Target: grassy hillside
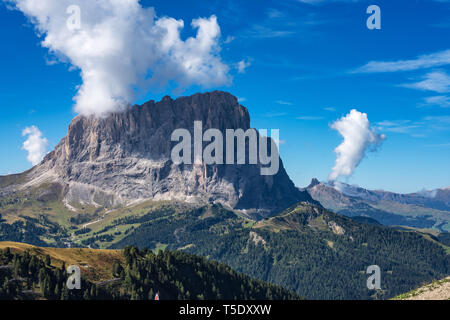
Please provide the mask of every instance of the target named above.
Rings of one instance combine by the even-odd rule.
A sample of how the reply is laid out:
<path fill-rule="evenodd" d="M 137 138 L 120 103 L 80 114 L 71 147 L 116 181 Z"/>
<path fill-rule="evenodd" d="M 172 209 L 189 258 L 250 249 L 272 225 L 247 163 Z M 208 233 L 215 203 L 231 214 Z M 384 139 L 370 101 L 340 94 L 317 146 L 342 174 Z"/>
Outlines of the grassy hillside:
<path fill-rule="evenodd" d="M 16 174 L 7 175 L 3 176 L 0 176 L 0 188 L 5 188 L 13 185 L 17 185 L 23 183 L 27 181 L 27 175 L 29 171 L 27 171 L 22 173 Z"/>
<path fill-rule="evenodd" d="M 138 300 L 153 299 L 157 292 L 161 299 L 212 299 L 264 300 L 269 299 L 300 299 L 297 295 L 281 287 L 256 280 L 234 271 L 226 265 L 200 257 L 180 252 L 160 251 L 156 254 L 151 251 L 128 247 L 121 251 L 115 250 L 69 249 L 42 248 L 11 242 L 2 242 L 0 248 L 0 299 L 86 299 L 129 299 Z M 82 281 L 80 290 L 68 290 L 66 283 L 68 276 L 65 271 L 66 267 L 73 264 L 82 267 Z"/>
<path fill-rule="evenodd" d="M 151 212 L 160 212 L 170 210 L 182 211 L 186 212 L 198 206 L 179 202 L 157 201 L 147 201 L 133 206 L 111 210 L 90 205 L 63 203 L 62 192 L 60 184 L 46 184 L 28 189 L 4 196 L 0 196 L 0 241 L 10 241 L 23 242 L 41 246 L 66 247 L 86 247 L 88 242 L 96 248 L 106 248 L 119 241 L 132 229 L 140 225 L 139 218 L 137 223 L 123 226 L 115 222 L 129 217 L 136 218 L 147 215 Z M 98 241 L 90 241 L 89 239 L 98 236 Z"/>
<path fill-rule="evenodd" d="M 67 248 L 38 247 L 28 244 L 13 242 L 0 242 L 0 250 L 3 249 L 10 248 L 11 252 L 14 253 L 23 254 L 26 250 L 32 255 L 34 255 L 41 259 L 45 259 L 47 255 L 51 257 L 51 264 L 53 267 L 60 268 L 64 262 L 66 266 L 73 265 L 78 265 L 88 280 L 93 281 L 104 281 L 112 278 L 112 265 L 117 262 L 122 264 L 124 261 L 122 250 L 100 250 L 81 248 L 75 248 L 71 249 Z"/>
<path fill-rule="evenodd" d="M 398 300 L 450 300 L 450 277 L 440 280 L 435 281 L 430 284 L 428 284 L 404 294 L 398 296 L 393 299 Z"/>

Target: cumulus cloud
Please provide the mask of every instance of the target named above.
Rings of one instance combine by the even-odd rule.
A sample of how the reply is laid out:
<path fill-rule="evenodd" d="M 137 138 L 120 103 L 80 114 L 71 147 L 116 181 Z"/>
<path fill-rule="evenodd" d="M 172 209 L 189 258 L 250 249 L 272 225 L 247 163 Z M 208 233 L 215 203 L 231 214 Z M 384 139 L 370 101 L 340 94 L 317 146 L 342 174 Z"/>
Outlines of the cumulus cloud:
<path fill-rule="evenodd" d="M 347 177 L 351 175 L 360 163 L 368 149 L 373 148 L 373 149 L 382 143 L 386 136 L 382 134 L 377 134 L 371 126 L 366 113 L 362 113 L 354 109 L 345 116 L 331 124 L 331 128 L 337 130 L 344 140 L 335 150 L 337 157 L 335 164 L 329 176 L 329 180 L 333 181 L 342 176 Z"/>
<path fill-rule="evenodd" d="M 180 33 L 184 26 L 184 21 L 168 17 L 157 17 L 154 8 L 143 8 L 137 0 L 5 0 L 10 4 L 27 16 L 34 25 L 42 40 L 41 45 L 46 48 L 60 61 L 69 63 L 74 68 L 80 70 L 82 82 L 74 99 L 76 112 L 86 115 L 94 114 L 99 115 L 124 110 L 129 103 L 133 103 L 138 94 L 142 94 L 152 88 L 160 88 L 170 84 L 182 89 L 195 84 L 206 88 L 230 83 L 229 67 L 220 59 L 220 29 L 216 16 L 194 19 L 190 25 L 196 32 L 196 36 L 181 40 Z"/>
<path fill-rule="evenodd" d="M 22 131 L 22 135 L 27 137 L 26 141 L 23 144 L 22 149 L 28 151 L 27 159 L 33 166 L 40 163 L 47 152 L 48 142 L 46 138 L 42 136 L 42 132 L 35 126 L 30 126 L 32 127 L 27 127 Z"/>

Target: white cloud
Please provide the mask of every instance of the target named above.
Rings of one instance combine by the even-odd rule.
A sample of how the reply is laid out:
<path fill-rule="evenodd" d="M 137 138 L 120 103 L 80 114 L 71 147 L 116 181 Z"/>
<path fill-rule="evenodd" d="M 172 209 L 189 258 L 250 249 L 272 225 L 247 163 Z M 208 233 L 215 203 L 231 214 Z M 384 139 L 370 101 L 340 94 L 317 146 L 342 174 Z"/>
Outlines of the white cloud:
<path fill-rule="evenodd" d="M 302 3 L 313 4 L 318 4 L 334 2 L 358 2 L 361 0 L 296 0 Z"/>
<path fill-rule="evenodd" d="M 281 100 L 278 100 L 274 102 L 281 105 L 293 105 L 293 103 L 288 101 Z"/>
<path fill-rule="evenodd" d="M 46 138 L 42 136 L 42 132 L 35 126 L 30 126 L 32 127 L 27 127 L 22 131 L 22 135 L 27 137 L 26 141 L 23 144 L 22 149 L 28 152 L 27 160 L 32 163 L 33 166 L 41 162 L 43 158 L 47 152 L 48 142 Z"/>
<path fill-rule="evenodd" d="M 377 134 L 371 126 L 366 113 L 362 113 L 354 109 L 350 111 L 350 113 L 340 119 L 336 120 L 330 127 L 337 130 L 344 140 L 335 150 L 337 157 L 335 164 L 329 176 L 329 180 L 333 181 L 342 176 L 347 177 L 351 175 L 362 160 L 367 150 L 372 147 L 376 147 L 382 143 L 386 136 L 382 134 Z"/>
<path fill-rule="evenodd" d="M 417 58 L 409 60 L 401 60 L 388 62 L 384 61 L 372 61 L 361 67 L 355 70 L 354 73 L 367 73 L 388 72 L 409 71 L 421 69 L 441 66 L 450 64 L 450 49 L 430 54 L 418 56 Z"/>
<path fill-rule="evenodd" d="M 387 132 L 400 133 L 409 134 L 413 134 L 416 130 L 417 129 L 422 127 L 423 123 L 419 122 L 414 122 L 410 120 L 386 120 L 384 121 L 378 122 L 376 125 L 378 129 Z"/>
<path fill-rule="evenodd" d="M 295 118 L 299 120 L 311 121 L 318 120 L 322 120 L 323 118 L 324 117 L 316 116 L 300 116 Z"/>
<path fill-rule="evenodd" d="M 340 2 L 355 3 L 363 1 L 361 0 L 296 0 L 299 2 L 309 4 L 320 4 L 325 3 Z M 431 1 L 440 2 L 449 2 L 450 0 L 433 0 Z"/>
<path fill-rule="evenodd" d="M 245 60 L 245 59 L 240 61 L 236 64 L 236 68 L 238 71 L 238 73 L 245 73 L 246 69 L 251 65 L 251 62 L 249 60 Z"/>
<path fill-rule="evenodd" d="M 219 55 L 220 49 L 219 43 L 220 31 L 216 16 L 194 19 L 191 24 L 192 28 L 197 30 L 195 37 L 190 37 L 183 41 L 180 37 L 180 32 L 184 25 L 184 21 L 166 17 L 158 18 L 153 8 L 143 8 L 137 0 L 6 0 L 26 15 L 35 26 L 37 31 L 43 38 L 41 45 L 46 48 L 60 61 L 69 62 L 75 69 L 79 69 L 83 81 L 75 98 L 75 111 L 85 115 L 95 114 L 99 115 L 124 110 L 129 103 L 133 103 L 137 94 L 144 94 L 147 90 L 172 84 L 182 89 L 192 85 L 207 87 L 230 84 L 229 67 L 223 63 Z M 81 29 L 67 28 L 67 22 L 70 16 L 66 11 L 70 5 L 80 6 Z"/>
<path fill-rule="evenodd" d="M 287 113 L 283 112 L 268 112 L 270 113 L 265 113 L 264 116 L 267 117 L 279 117 L 287 115 Z"/>
<path fill-rule="evenodd" d="M 443 93 L 450 92 L 450 76 L 445 73 L 446 72 L 440 71 L 432 71 L 434 72 L 427 73 L 422 81 L 414 83 L 406 84 L 402 85 L 405 87 L 421 90 L 428 91 L 434 91 L 439 93 Z"/>
<path fill-rule="evenodd" d="M 225 44 L 228 44 L 235 40 L 235 37 L 233 36 L 227 36 L 227 37 L 224 41 Z"/>
<path fill-rule="evenodd" d="M 296 32 L 291 30 L 280 30 L 272 28 L 273 27 L 257 24 L 252 26 L 250 30 L 248 30 L 247 35 L 248 36 L 261 39 L 276 38 L 287 37 L 292 36 L 296 34 Z"/>
<path fill-rule="evenodd" d="M 386 132 L 390 132 L 402 134 L 407 134 L 413 137 L 423 137 L 427 136 L 431 134 L 435 134 L 444 131 L 448 131 L 450 128 L 450 116 L 426 116 L 416 121 L 408 120 L 403 120 L 399 119 L 395 120 L 386 120 L 376 123 L 376 129 L 382 131 Z"/>
<path fill-rule="evenodd" d="M 300 2 L 310 4 L 317 4 L 323 2 L 325 2 L 325 0 L 297 0 Z"/>
<path fill-rule="evenodd" d="M 424 98 L 425 103 L 422 105 L 429 105 L 434 106 L 432 105 L 438 106 L 442 108 L 450 108 L 450 97 L 448 96 L 444 96 L 440 95 L 442 96 L 436 96 L 428 97 Z"/>
<path fill-rule="evenodd" d="M 450 147 L 450 143 L 444 143 L 440 144 L 431 144 L 425 146 L 429 147 Z"/>
<path fill-rule="evenodd" d="M 273 19 L 276 18 L 281 18 L 285 16 L 284 13 L 279 10 L 272 8 L 270 9 L 268 9 L 267 12 L 268 17 Z"/>
<path fill-rule="evenodd" d="M 430 122 L 434 124 L 442 124 L 449 125 L 450 123 L 450 116 L 427 116 L 423 118 L 425 119 L 423 120 Z M 445 128 L 450 129 L 448 126 Z"/>

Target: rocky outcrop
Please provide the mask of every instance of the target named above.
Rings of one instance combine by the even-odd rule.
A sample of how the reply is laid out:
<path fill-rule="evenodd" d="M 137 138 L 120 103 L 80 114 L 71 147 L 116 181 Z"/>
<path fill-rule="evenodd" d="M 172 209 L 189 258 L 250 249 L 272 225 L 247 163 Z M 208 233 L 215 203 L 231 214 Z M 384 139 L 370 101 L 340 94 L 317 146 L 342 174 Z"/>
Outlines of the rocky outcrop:
<path fill-rule="evenodd" d="M 131 107 L 125 112 L 112 114 L 103 118 L 77 116 L 70 124 L 67 135 L 43 161 L 30 172 L 28 186 L 50 181 L 60 183 L 64 189 L 64 198 L 67 203 L 88 203 L 101 206 L 111 207 L 129 204 L 149 199 L 162 200 L 178 200 L 190 202 L 220 203 L 228 207 L 246 212 L 268 215 L 286 208 L 300 201 L 313 201 L 307 192 L 298 190 L 288 176 L 281 161 L 278 173 L 272 176 L 262 176 L 260 172 L 261 164 L 226 165 L 186 164 L 175 165 L 170 158 L 171 150 L 175 143 L 171 141 L 171 134 L 175 129 L 184 128 L 193 133 L 194 121 L 202 121 L 203 129 L 216 128 L 223 132 L 227 129 L 250 129 L 250 118 L 247 109 L 239 104 L 236 97 L 224 92 L 215 91 L 176 99 L 165 97 L 160 102 L 150 101 L 144 104 Z"/>

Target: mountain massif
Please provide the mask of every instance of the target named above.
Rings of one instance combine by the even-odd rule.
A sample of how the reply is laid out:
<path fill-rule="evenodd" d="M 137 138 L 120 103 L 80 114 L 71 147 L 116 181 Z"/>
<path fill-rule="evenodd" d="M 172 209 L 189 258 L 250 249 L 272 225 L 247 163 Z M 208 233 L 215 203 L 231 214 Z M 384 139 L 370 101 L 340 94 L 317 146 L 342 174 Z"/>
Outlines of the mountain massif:
<path fill-rule="evenodd" d="M 203 131 L 211 128 L 220 130 L 224 136 L 227 129 L 241 129 L 245 131 L 250 128 L 250 118 L 247 109 L 239 104 L 236 98 L 228 93 L 216 91 L 211 93 L 199 94 L 174 100 L 167 96 L 159 102 L 150 101 L 142 105 L 130 107 L 126 112 L 113 114 L 103 118 L 78 116 L 70 124 L 67 135 L 42 162 L 27 173 L 23 184 L 12 187 L 24 190 L 44 184 L 57 184 L 61 190 L 64 203 L 70 208 L 80 203 L 109 208 L 116 208 L 120 206 L 134 204 L 147 200 L 177 200 L 198 203 L 220 203 L 230 208 L 264 216 L 274 213 L 300 201 L 312 201 L 307 192 L 298 191 L 284 169 L 281 160 L 279 172 L 272 176 L 261 176 L 260 165 L 243 164 L 237 165 L 174 164 L 171 159 L 171 150 L 174 145 L 170 138 L 175 129 L 186 129 L 194 136 L 194 121 L 202 121 Z M 226 158 L 226 147 L 224 153 Z"/>

